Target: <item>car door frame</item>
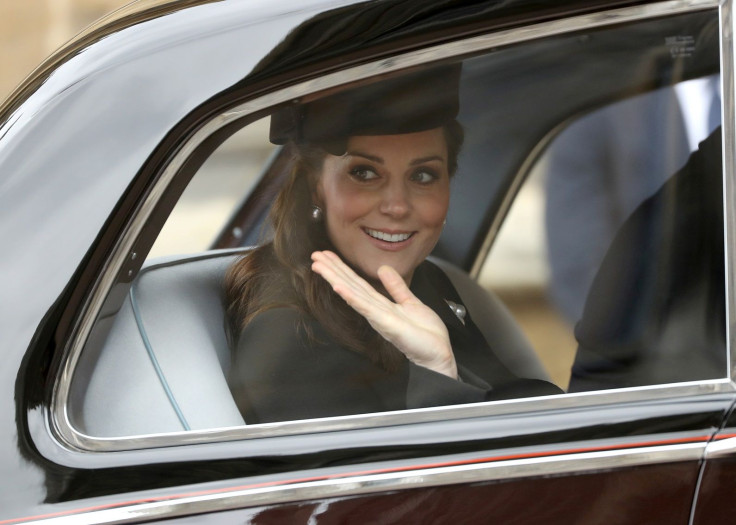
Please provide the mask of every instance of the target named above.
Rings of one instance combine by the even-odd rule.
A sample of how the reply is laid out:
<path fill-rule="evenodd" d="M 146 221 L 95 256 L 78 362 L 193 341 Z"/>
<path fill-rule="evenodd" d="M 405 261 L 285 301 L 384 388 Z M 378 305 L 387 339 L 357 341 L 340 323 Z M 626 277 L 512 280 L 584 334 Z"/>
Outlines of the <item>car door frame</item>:
<path fill-rule="evenodd" d="M 353 444 L 362 443 L 361 432 L 368 428 L 392 448 L 407 447 L 399 435 L 408 423 L 448 438 L 448 425 L 464 426 L 473 435 L 484 435 L 488 424 L 506 416 L 515 422 L 518 415 L 538 421 L 559 413 L 589 414 L 588 409 L 599 406 L 601 415 L 626 410 L 627 416 L 618 415 L 619 430 L 602 441 L 596 439 L 592 424 L 576 427 L 589 429 L 580 433 L 574 447 L 555 447 L 548 436 L 534 444 L 535 451 L 502 447 L 503 437 L 483 439 L 481 444 L 441 447 L 442 453 L 430 456 L 444 460 L 424 464 L 428 444 L 416 445 L 412 456 L 386 464 L 380 463 L 380 453 L 370 457 L 373 461 L 357 472 L 351 463 L 299 477 L 234 485 L 225 479 L 204 494 L 184 494 L 150 497 L 144 502 L 122 499 L 115 509 L 94 509 L 87 514 L 91 520 L 105 519 L 114 513 L 122 522 L 145 517 L 175 517 L 210 511 L 350 495 L 376 494 L 401 489 L 518 479 L 566 473 L 598 472 L 613 468 L 687 461 L 697 467 L 734 397 L 732 377 L 720 381 L 611 392 L 574 395 L 528 403 L 522 401 L 494 407 L 472 406 L 416 411 L 408 418 L 405 412 L 321 423 L 316 428 L 313 422 L 293 422 L 274 435 L 271 428 L 246 434 L 237 430 L 212 431 L 200 436 L 184 435 L 152 436 L 146 439 L 102 442 L 81 434 L 49 417 L 57 441 L 42 437 L 38 430 L 32 432 L 40 450 L 71 466 L 119 467 L 122 455 L 90 460 L 86 451 L 106 452 L 139 450 L 151 462 L 164 465 L 191 453 L 204 460 L 242 455 L 237 442 L 279 436 L 287 450 L 305 448 L 291 438 L 306 438 L 315 452 L 328 434 L 352 435 Z M 459 55 L 470 49 L 487 49 L 514 40 L 516 28 L 475 37 L 340 71 L 268 94 L 226 112 L 232 123 L 249 115 L 257 116 L 268 107 L 321 90 L 426 63 Z M 144 202 L 108 264 L 111 269 L 92 293 L 86 309 L 89 313 L 80 324 L 88 327 L 118 277 L 136 269 L 128 254 L 141 252 L 136 246 L 141 232 L 160 195 L 164 194 L 189 160 L 190 153 L 224 127 L 222 120 L 203 125 L 164 169 L 149 194 L 157 197 Z M 663 2 L 643 8 L 628 8 L 542 23 L 545 32 L 526 31 L 526 39 L 572 31 L 576 28 L 668 13 L 675 4 L 686 10 L 694 9 L 689 2 Z M 723 42 L 724 107 L 725 115 L 733 115 L 733 44 L 730 34 Z M 734 246 L 733 199 L 733 146 L 724 149 L 728 246 Z M 74 373 L 74 351 L 70 348 L 55 390 L 52 413 L 63 414 L 66 406 L 65 389 Z M 668 419 L 661 440 L 641 431 L 647 421 Z M 734 310 L 734 268 L 728 263 L 728 301 L 730 316 Z M 724 143 L 734 145 L 734 126 L 730 119 L 724 119 Z M 731 1 L 720 7 L 724 24 L 732 24 Z M 299 471 L 309 473 L 308 462 L 293 462 Z M 84 339 L 84 330 L 77 331 L 76 346 Z M 483 452 L 504 449 L 504 454 L 488 455 Z M 695 5 L 713 7 L 714 2 L 702 2 Z M 727 433 L 719 435 L 718 440 L 732 439 Z M 160 457 L 151 458 L 150 449 L 156 450 Z M 256 446 L 252 458 L 263 453 Z M 57 450 L 60 442 L 66 450 Z"/>

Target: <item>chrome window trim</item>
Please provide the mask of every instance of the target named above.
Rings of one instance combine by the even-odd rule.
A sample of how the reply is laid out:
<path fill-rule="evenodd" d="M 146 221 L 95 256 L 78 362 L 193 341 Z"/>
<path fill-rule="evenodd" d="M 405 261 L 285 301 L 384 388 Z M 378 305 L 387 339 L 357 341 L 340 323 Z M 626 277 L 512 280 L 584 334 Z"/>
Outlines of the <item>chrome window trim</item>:
<path fill-rule="evenodd" d="M 421 50 L 340 71 L 256 98 L 222 114 L 207 123 L 186 142 L 160 175 L 125 230 L 86 301 L 82 315 L 76 320 L 73 335 L 65 349 L 62 369 L 55 383 L 48 423 L 54 435 L 63 445 L 77 450 L 105 452 L 228 440 L 237 440 L 276 435 L 285 435 L 455 419 L 614 403 L 736 391 L 736 386 L 729 378 L 707 381 L 555 396 L 383 413 L 257 425 L 233 428 L 116 438 L 98 438 L 81 433 L 72 426 L 67 409 L 71 379 L 85 342 L 108 293 L 132 251 L 138 236 L 164 191 L 185 161 L 206 138 L 227 124 L 275 105 L 326 89 L 438 60 L 447 59 L 511 44 L 582 30 L 717 7 L 716 0 L 670 0 L 655 4 L 613 10 L 539 24 L 520 29 L 506 30 Z"/>
<path fill-rule="evenodd" d="M 707 444 L 704 454 L 705 459 L 715 459 L 733 457 L 736 453 L 736 437 L 730 437 L 724 439 L 713 441 Z M 729 432 L 732 436 L 735 429 L 724 429 L 724 432 Z"/>
<path fill-rule="evenodd" d="M 733 205 L 736 200 L 736 184 L 735 178 L 736 154 L 736 94 L 734 83 L 734 60 L 736 56 L 734 37 L 733 38 L 735 25 L 733 0 L 721 0 L 721 5 L 719 10 L 721 43 L 722 112 L 721 119 L 723 126 L 722 140 L 724 179 L 723 193 L 725 260 L 726 276 L 726 339 L 728 347 L 727 356 L 727 375 L 736 382 L 736 367 L 734 367 L 734 352 L 736 352 L 736 332 L 734 326 L 736 311 L 736 268 L 733 263 L 736 259 L 736 216 Z"/>
<path fill-rule="evenodd" d="M 208 513 L 295 502 L 362 495 L 400 490 L 545 476 L 649 465 L 667 462 L 700 461 L 706 447 L 704 442 L 578 453 L 561 456 L 537 457 L 386 473 L 350 476 L 336 479 L 290 483 L 274 486 L 248 488 L 194 495 L 147 503 L 136 503 L 110 509 L 98 510 L 49 519 L 42 522 L 55 525 L 70 524 L 131 523 L 142 519 L 173 518 Z"/>
<path fill-rule="evenodd" d="M 456 405 L 390 412 L 250 425 L 246 426 L 109 438 L 102 438 L 87 435 L 75 430 L 75 441 L 67 444 L 76 449 L 97 452 L 124 451 L 207 443 L 236 441 L 280 436 L 353 430 L 378 427 L 390 427 L 431 422 L 529 413 L 643 401 L 654 401 L 684 396 L 701 396 L 736 392 L 734 385 L 727 379 L 700 383 L 696 382 L 681 384 L 638 387 L 600 392 L 589 392 L 461 405 Z"/>

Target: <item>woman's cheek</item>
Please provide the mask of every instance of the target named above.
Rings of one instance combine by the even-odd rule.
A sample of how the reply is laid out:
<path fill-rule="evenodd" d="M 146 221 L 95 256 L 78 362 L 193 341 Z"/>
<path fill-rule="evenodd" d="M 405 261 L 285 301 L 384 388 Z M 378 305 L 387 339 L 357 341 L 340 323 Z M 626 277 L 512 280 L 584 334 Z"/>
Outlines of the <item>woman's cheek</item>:
<path fill-rule="evenodd" d="M 348 191 L 343 192 L 342 198 L 340 204 L 340 214 L 343 218 L 343 222 L 349 223 L 366 215 L 373 209 L 377 207 L 375 196 L 371 192 L 352 189 Z"/>
<path fill-rule="evenodd" d="M 423 221 L 426 226 L 432 228 L 442 228 L 446 217 L 449 205 L 449 195 L 441 194 L 433 196 L 422 204 L 421 208 Z"/>

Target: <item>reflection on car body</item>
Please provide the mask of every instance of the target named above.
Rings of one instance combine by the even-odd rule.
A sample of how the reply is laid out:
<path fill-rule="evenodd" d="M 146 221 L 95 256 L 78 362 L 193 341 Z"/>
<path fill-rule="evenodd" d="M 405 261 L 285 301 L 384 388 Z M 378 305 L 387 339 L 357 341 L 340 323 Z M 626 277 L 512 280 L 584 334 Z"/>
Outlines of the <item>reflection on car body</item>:
<path fill-rule="evenodd" d="M 38 70 L 3 106 L 0 139 L 0 208 L 5 214 L 0 239 L 8 254 L 2 274 L 4 367 L 1 376 L 7 391 L 0 442 L 6 472 L 0 523 L 40 520 L 96 523 L 209 518 L 226 522 L 337 521 L 531 521 L 609 523 L 708 523 L 732 510 L 728 495 L 736 434 L 730 411 L 736 395 L 728 362 L 732 270 L 722 231 L 729 243 L 734 139 L 732 77 L 732 3 L 666 1 L 634 6 L 619 2 L 561 2 L 540 8 L 524 2 L 428 5 L 417 2 L 318 3 L 260 5 L 232 2 L 137 3 L 82 36 Z M 536 288 L 498 277 L 485 287 L 474 280 L 500 255 L 496 241 L 504 236 L 533 237 L 532 230 L 506 231 L 514 214 L 529 193 L 543 191 L 544 151 L 567 126 L 598 109 L 686 81 L 722 74 L 724 129 L 706 143 L 706 169 L 677 172 L 630 220 L 659 205 L 662 213 L 640 230 L 651 233 L 649 248 L 623 250 L 656 279 L 625 281 L 615 239 L 587 299 L 600 329 L 611 329 L 615 311 L 652 314 L 634 317 L 637 351 L 664 356 L 673 348 L 690 357 L 715 356 L 705 371 L 648 365 L 656 374 L 613 383 L 598 374 L 588 392 L 252 424 L 243 418 L 225 381 L 232 362 L 223 328 L 222 277 L 233 260 L 269 233 L 263 229 L 265 213 L 288 173 L 288 149 L 268 146 L 268 119 L 280 109 L 458 61 L 462 63 L 459 118 L 466 132 L 447 223 L 431 258 L 449 278 L 484 337 L 506 367 L 567 387 L 568 378 L 547 365 L 551 361 L 573 362 L 572 327 L 556 321 L 568 338 L 557 341 L 548 321 L 557 314 L 543 297 L 547 277 L 536 273 Z M 220 202 L 209 240 L 166 253 L 166 237 L 190 217 L 196 201 Z M 585 338 L 593 331 L 584 312 L 579 331 L 582 352 L 608 357 Z M 672 341 L 689 322 L 699 323 L 686 342 Z M 672 42 L 687 42 L 687 52 L 672 53 Z M 536 251 L 537 267 L 546 268 L 544 249 Z M 542 304 L 543 321 L 528 327 Z M 681 236 L 683 222 L 698 234 Z M 222 174 L 234 167 L 236 184 Z M 652 342 L 658 328 L 668 337 Z"/>

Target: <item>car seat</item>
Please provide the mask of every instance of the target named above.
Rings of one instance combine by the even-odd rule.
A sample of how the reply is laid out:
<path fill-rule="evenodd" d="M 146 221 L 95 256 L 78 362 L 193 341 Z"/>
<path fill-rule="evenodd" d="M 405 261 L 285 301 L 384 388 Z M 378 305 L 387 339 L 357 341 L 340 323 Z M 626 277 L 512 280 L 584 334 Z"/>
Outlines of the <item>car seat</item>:
<path fill-rule="evenodd" d="M 80 359 L 78 370 L 85 369 L 90 381 L 77 389 L 72 416 L 78 428 L 87 434 L 99 437 L 115 437 L 241 426 L 245 423 L 232 398 L 226 380 L 230 364 L 230 352 L 225 338 L 222 299 L 222 283 L 226 269 L 242 251 L 227 250 L 198 255 L 155 260 L 143 267 L 133 284 L 123 305 L 111 321 L 112 325 L 104 341 L 100 343 L 91 338 Z M 447 273 L 463 299 L 466 307 L 482 331 L 504 364 L 521 377 L 547 379 L 547 374 L 509 312 L 498 298 L 482 288 L 463 271 L 447 262 L 431 259 Z"/>

